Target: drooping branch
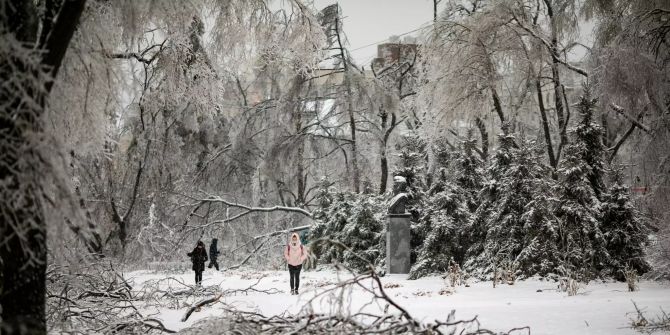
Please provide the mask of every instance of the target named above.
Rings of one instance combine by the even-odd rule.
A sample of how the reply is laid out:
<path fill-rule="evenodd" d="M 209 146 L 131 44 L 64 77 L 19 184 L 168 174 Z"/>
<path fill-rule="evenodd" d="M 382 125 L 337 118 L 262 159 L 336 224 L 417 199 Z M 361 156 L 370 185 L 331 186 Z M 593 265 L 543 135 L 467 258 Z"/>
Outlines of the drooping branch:
<path fill-rule="evenodd" d="M 584 70 L 569 63 L 561 58 L 559 53 L 557 49 L 552 46 L 552 43 L 538 34 L 532 29 L 522 23 L 522 20 L 518 19 L 516 15 L 512 12 L 513 17 L 515 22 L 517 22 L 519 27 L 520 27 L 534 38 L 538 40 L 546 47 L 549 52 L 549 54 L 552 58 L 552 60 L 564 66 L 568 69 L 577 73 L 587 78 L 589 73 Z"/>
<path fill-rule="evenodd" d="M 647 133 L 651 133 L 650 129 L 639 122 L 640 116 L 636 119 L 635 119 L 627 114 L 623 108 L 612 103 L 610 106 L 613 110 L 623 116 L 635 126 L 639 128 Z M 645 110 L 646 112 L 646 108 L 645 106 Z"/>
<path fill-rule="evenodd" d="M 611 152 L 608 159 L 608 163 L 611 164 L 613 160 L 616 156 L 619 150 L 622 145 L 629 137 L 633 132 L 636 127 L 639 127 L 635 123 L 631 123 L 631 126 L 617 142 L 613 147 L 606 149 Z M 638 115 L 637 119 L 638 124 L 642 119 L 647 110 L 647 105 Z"/>
<path fill-rule="evenodd" d="M 137 52 L 121 52 L 113 53 L 115 52 L 101 51 L 105 56 L 114 59 L 134 59 L 144 64 L 149 65 L 153 63 L 162 52 L 167 41 L 167 38 L 161 43 L 152 45 L 141 51 Z M 149 57 L 146 56 L 157 47 L 159 49 Z"/>
<path fill-rule="evenodd" d="M 123 53 L 113 53 L 107 54 L 108 57 L 114 59 L 134 59 L 140 62 L 144 63 L 148 65 L 151 64 L 152 60 L 148 58 L 144 58 L 141 54 L 134 52 L 125 52 Z"/>
<path fill-rule="evenodd" d="M 257 207 L 249 206 L 229 201 L 217 196 L 211 196 L 204 199 L 198 200 L 201 202 L 220 203 L 232 207 L 243 209 L 249 212 L 269 212 L 280 211 L 298 213 L 308 217 L 312 217 L 312 213 L 302 208 L 296 207 L 281 206 L 277 205 L 272 207 Z"/>

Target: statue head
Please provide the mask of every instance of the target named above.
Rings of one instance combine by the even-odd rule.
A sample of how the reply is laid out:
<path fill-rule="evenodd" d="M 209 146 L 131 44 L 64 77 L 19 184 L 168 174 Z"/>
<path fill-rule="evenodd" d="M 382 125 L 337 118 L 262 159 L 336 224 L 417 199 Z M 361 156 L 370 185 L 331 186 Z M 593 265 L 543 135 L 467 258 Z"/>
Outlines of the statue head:
<path fill-rule="evenodd" d="M 393 181 L 393 192 L 394 196 L 396 194 L 403 193 L 406 191 L 407 187 L 407 182 L 405 177 L 399 176 L 394 176 Z"/>
<path fill-rule="evenodd" d="M 391 199 L 388 211 L 389 214 L 406 214 L 406 206 L 408 198 L 408 194 L 406 192 L 407 186 L 407 182 L 405 178 L 401 176 L 395 176 L 393 186 L 393 198 Z"/>

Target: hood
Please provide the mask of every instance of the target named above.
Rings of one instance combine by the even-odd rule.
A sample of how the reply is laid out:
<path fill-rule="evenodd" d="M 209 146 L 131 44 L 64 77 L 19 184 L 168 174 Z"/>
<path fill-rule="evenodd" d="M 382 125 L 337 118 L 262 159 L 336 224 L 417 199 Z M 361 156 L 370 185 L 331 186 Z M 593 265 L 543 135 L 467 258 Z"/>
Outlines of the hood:
<path fill-rule="evenodd" d="M 196 247 L 198 246 L 202 246 L 204 249 L 205 245 L 204 242 L 200 241 L 198 241 L 196 245 Z"/>
<path fill-rule="evenodd" d="M 296 233 L 292 233 L 288 243 L 292 243 L 292 240 L 294 236 L 297 238 L 297 245 L 301 245 L 301 243 L 300 236 Z"/>
<path fill-rule="evenodd" d="M 213 238 L 212 241 L 212 245 L 217 245 L 218 239 L 217 238 Z"/>

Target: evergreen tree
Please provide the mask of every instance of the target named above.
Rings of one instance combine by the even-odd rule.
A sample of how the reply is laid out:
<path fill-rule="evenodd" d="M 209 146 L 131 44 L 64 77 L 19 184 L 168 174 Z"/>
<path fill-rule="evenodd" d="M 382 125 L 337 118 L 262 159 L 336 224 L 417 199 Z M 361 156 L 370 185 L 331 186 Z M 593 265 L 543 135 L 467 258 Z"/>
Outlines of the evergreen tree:
<path fill-rule="evenodd" d="M 412 261 L 414 265 L 410 274 L 410 278 L 417 278 L 427 274 L 446 270 L 451 256 L 461 265 L 465 259 L 465 252 L 470 240 L 471 213 L 476 209 L 479 203 L 479 198 L 478 194 L 482 186 L 482 161 L 476 153 L 476 141 L 469 130 L 468 136 L 460 145 L 457 151 L 451 152 L 447 147 L 446 142 L 438 139 L 432 148 L 439 171 L 436 180 L 428 191 L 428 195 L 418 202 L 424 211 L 420 220 L 412 225 Z"/>
<path fill-rule="evenodd" d="M 486 276 L 502 265 L 516 266 L 519 275 L 527 277 L 535 275 L 546 275 L 552 272 L 557 265 L 557 226 L 550 211 L 550 198 L 551 186 L 550 169 L 541 163 L 540 154 L 532 142 L 523 142 L 518 147 L 512 134 L 504 133 L 499 135 L 500 147 L 496 152 L 487 171 L 489 178 L 482 191 L 483 201 L 475 215 L 475 225 L 481 232 L 482 241 L 474 241 L 470 248 L 466 269 L 481 276 Z"/>
<path fill-rule="evenodd" d="M 560 220 L 559 239 L 559 251 L 563 258 L 559 273 L 563 275 L 571 275 L 583 280 L 599 275 L 606 266 L 609 256 L 606 249 L 606 242 L 600 227 L 600 202 L 595 195 L 589 180 L 591 169 L 583 158 L 588 150 L 584 143 L 576 142 L 566 146 L 564 157 L 558 170 L 560 180 L 555 189 L 555 193 L 558 199 L 558 204 L 555 209 L 555 213 Z"/>
<path fill-rule="evenodd" d="M 495 205 L 498 201 L 500 196 L 500 188 L 503 182 L 503 177 L 512 160 L 512 150 L 514 146 L 515 137 L 507 133 L 509 129 L 508 124 L 503 124 L 503 133 L 498 136 L 500 145 L 491 160 L 489 165 L 486 170 L 486 178 L 481 184 L 482 186 L 479 192 L 479 205 L 474 213 L 472 223 L 468 228 L 468 238 L 467 242 L 468 246 L 467 257 L 468 261 L 465 265 L 465 269 L 472 272 L 476 272 L 483 267 L 488 267 L 491 263 L 490 259 L 484 256 L 484 244 L 487 238 L 487 233 Z M 469 206 L 473 205 L 473 199 L 470 198 Z M 470 167 L 470 164 L 464 164 L 465 168 Z M 471 160 L 463 159 L 464 163 Z M 474 185 L 467 183 L 463 183 L 463 185 Z"/>
<path fill-rule="evenodd" d="M 396 145 L 396 149 L 398 152 L 398 162 L 397 167 L 393 172 L 393 176 L 401 176 L 406 179 L 409 196 L 408 206 L 407 210 L 412 213 L 415 219 L 418 219 L 419 208 L 416 206 L 421 202 L 422 194 L 425 189 L 425 174 L 427 162 L 427 144 L 425 140 L 420 137 L 417 133 L 412 132 L 401 137 L 399 141 Z"/>
<path fill-rule="evenodd" d="M 523 238 L 519 241 L 521 250 L 514 253 L 514 261 L 518 266 L 521 276 L 528 277 L 536 275 L 545 276 L 555 273 L 560 263 L 557 243 L 558 239 L 559 225 L 551 210 L 554 202 L 552 192 L 555 182 L 551 177 L 551 168 L 542 163 L 543 151 L 532 143 L 525 143 L 516 151 L 514 162 L 510 168 L 505 179 L 506 183 L 503 192 L 516 197 L 520 215 L 517 229 L 523 232 Z"/>
<path fill-rule="evenodd" d="M 326 241 L 314 243 L 312 249 L 318 260 L 323 263 L 340 262 L 356 270 L 362 271 L 367 270 L 368 263 L 376 265 L 383 260 L 384 253 L 383 247 L 385 211 L 386 203 L 380 196 L 346 192 L 339 192 L 332 188 L 320 187 L 317 200 L 320 205 L 313 215 L 315 222 L 310 231 L 309 240 L 313 241 L 320 238 L 339 242 L 347 246 L 350 250 L 345 249 L 338 245 Z"/>
<path fill-rule="evenodd" d="M 572 130 L 575 143 L 583 143 L 584 149 L 581 153 L 582 159 L 589 168 L 587 177 L 596 196 L 599 200 L 605 189 L 604 177 L 606 173 L 604 159 L 605 148 L 602 142 L 602 138 L 604 133 L 603 129 L 598 123 L 594 121 L 594 111 L 598 99 L 592 98 L 589 86 L 585 85 L 583 90 L 583 94 L 578 104 L 578 109 L 581 119 L 577 126 Z"/>
<path fill-rule="evenodd" d="M 418 246 L 417 259 L 411 269 L 409 279 L 415 279 L 433 273 L 446 271 L 449 265 L 449 260 L 453 257 L 457 262 L 462 263 L 464 255 L 462 239 L 465 229 L 469 224 L 470 214 L 466 204 L 463 190 L 447 180 L 446 170 L 442 167 L 439 177 L 428 192 L 425 204 L 424 215 L 416 226 L 414 233 L 420 236 L 422 243 Z"/>
<path fill-rule="evenodd" d="M 479 195 L 484 183 L 484 174 L 482 170 L 483 162 L 476 153 L 477 141 L 472 134 L 472 130 L 470 130 L 466 139 L 461 143 L 460 147 L 455 156 L 455 161 L 451 168 L 451 173 L 454 177 L 455 183 L 465 191 L 467 205 L 471 213 L 476 211 L 480 204 Z"/>
<path fill-rule="evenodd" d="M 412 214 L 412 222 L 410 228 L 410 249 L 411 247 L 410 257 L 411 263 L 415 263 L 417 256 L 417 252 L 425 237 L 425 232 L 420 227 L 419 221 L 424 207 L 425 174 L 427 162 L 427 143 L 415 131 L 402 136 L 396 146 L 398 152 L 398 164 L 393 173 L 394 176 L 401 176 L 405 178 L 407 182 L 408 202 L 407 201 L 406 211 Z"/>
<path fill-rule="evenodd" d="M 602 228 L 610 258 L 611 274 L 619 280 L 624 280 L 623 271 L 628 267 L 635 269 L 639 275 L 651 269 L 645 258 L 645 249 L 648 231 L 641 220 L 638 212 L 631 201 L 628 189 L 622 182 L 622 177 L 620 171 L 616 171 L 612 176 L 612 184 L 603 195 L 602 206 Z"/>
<path fill-rule="evenodd" d="M 472 216 L 477 210 L 481 203 L 481 194 L 483 186 L 488 184 L 485 173 L 482 168 L 483 162 L 476 153 L 476 148 L 477 140 L 473 138 L 472 131 L 468 131 L 468 136 L 460 145 L 459 150 L 454 153 L 454 158 L 452 163 L 449 167 L 450 174 L 455 185 L 459 188 L 463 195 L 463 200 Z M 482 250 L 482 243 L 486 233 L 483 220 L 475 221 L 470 218 L 468 226 L 463 226 L 460 233 L 463 237 L 460 240 L 461 246 L 465 251 L 463 256 L 460 261 L 460 265 L 464 265 L 468 267 L 467 260 L 471 259 L 474 252 Z"/>

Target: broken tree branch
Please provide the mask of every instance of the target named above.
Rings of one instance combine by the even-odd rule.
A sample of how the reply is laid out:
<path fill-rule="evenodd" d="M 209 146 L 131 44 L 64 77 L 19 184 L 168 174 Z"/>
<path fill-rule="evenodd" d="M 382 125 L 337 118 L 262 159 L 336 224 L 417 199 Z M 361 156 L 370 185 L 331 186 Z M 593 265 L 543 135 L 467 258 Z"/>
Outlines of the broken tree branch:
<path fill-rule="evenodd" d="M 627 114 L 623 108 L 617 105 L 612 103 L 610 106 L 613 110 L 623 116 L 629 121 L 636 126 L 647 133 L 651 133 L 650 129 L 642 124 L 632 117 Z M 646 111 L 646 106 L 645 109 Z"/>

